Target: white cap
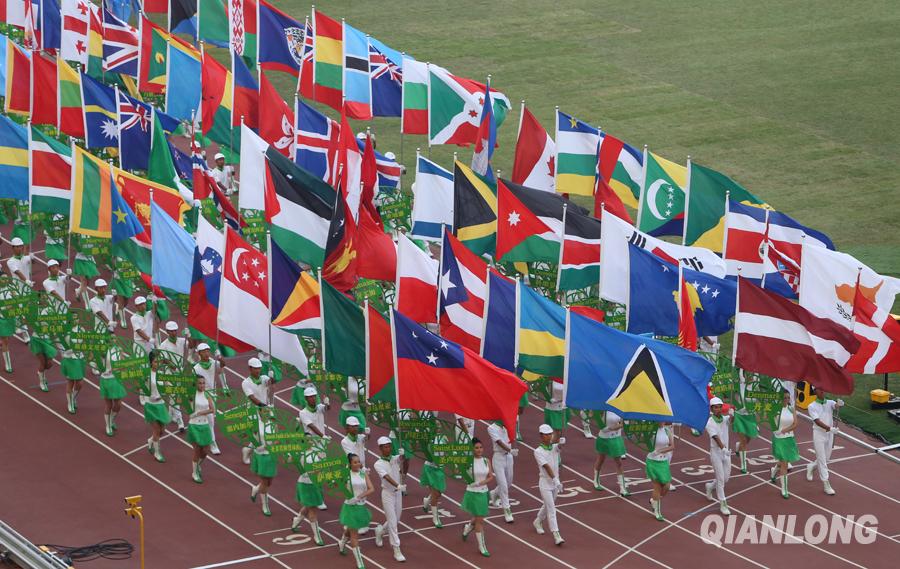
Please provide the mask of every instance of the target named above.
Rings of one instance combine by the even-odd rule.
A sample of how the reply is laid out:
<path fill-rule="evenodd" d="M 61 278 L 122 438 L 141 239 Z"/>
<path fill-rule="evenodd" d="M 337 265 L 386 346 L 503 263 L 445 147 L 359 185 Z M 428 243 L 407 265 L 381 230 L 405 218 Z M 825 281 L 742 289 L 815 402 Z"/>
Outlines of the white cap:
<path fill-rule="evenodd" d="M 723 401 L 718 397 L 714 397 L 708 401 L 710 406 L 717 405 L 722 405 Z"/>
<path fill-rule="evenodd" d="M 59 262 L 55 259 L 50 259 L 47 264 L 48 268 L 54 266 L 59 266 Z"/>
<path fill-rule="evenodd" d="M 317 391 L 315 387 L 309 386 L 304 389 L 304 394 L 303 392 L 304 397 L 316 396 L 317 395 Z"/>
<path fill-rule="evenodd" d="M 389 151 L 384 154 L 385 158 L 386 158 L 390 160 L 394 160 L 396 159 L 396 155 L 393 152 Z"/>
<path fill-rule="evenodd" d="M 210 346 L 207 343 L 203 342 L 205 343 L 201 343 L 197 346 L 196 351 L 199 352 L 206 350 L 210 350 Z"/>
<path fill-rule="evenodd" d="M 223 153 L 220 152 L 215 154 L 214 158 L 216 161 L 220 159 L 224 159 L 225 157 Z"/>
<path fill-rule="evenodd" d="M 377 441 L 377 445 L 379 446 L 387 444 L 392 444 L 392 440 L 389 437 L 385 436 L 381 436 Z"/>
<path fill-rule="evenodd" d="M 145 304 L 147 299 L 143 296 L 137 296 L 134 301 L 135 305 Z"/>
<path fill-rule="evenodd" d="M 95 288 L 103 287 L 107 286 L 108 282 L 101 278 L 99 278 L 95 280 L 94 285 Z"/>
<path fill-rule="evenodd" d="M 363 132 L 359 132 L 356 137 L 360 140 L 365 140 L 366 138 L 366 134 Z"/>
<path fill-rule="evenodd" d="M 166 322 L 165 327 L 166 331 L 177 331 L 179 327 L 178 328 L 178 324 L 174 321 L 169 320 L 171 321 Z"/>
<path fill-rule="evenodd" d="M 254 358 L 250 358 L 248 362 L 248 366 L 252 368 L 259 368 L 263 367 L 261 361 L 257 358 L 253 357 Z"/>
<path fill-rule="evenodd" d="M 347 426 L 359 426 L 360 424 L 359 420 L 357 417 L 353 416 L 348 416 L 345 422 L 346 427 Z"/>
<path fill-rule="evenodd" d="M 11 245 L 14 246 L 20 246 L 24 245 L 24 243 L 22 239 L 18 237 L 14 237 L 11 241 Z"/>
<path fill-rule="evenodd" d="M 540 434 L 551 434 L 553 433 L 553 429 L 550 425 L 546 424 L 541 424 L 538 430 Z"/>

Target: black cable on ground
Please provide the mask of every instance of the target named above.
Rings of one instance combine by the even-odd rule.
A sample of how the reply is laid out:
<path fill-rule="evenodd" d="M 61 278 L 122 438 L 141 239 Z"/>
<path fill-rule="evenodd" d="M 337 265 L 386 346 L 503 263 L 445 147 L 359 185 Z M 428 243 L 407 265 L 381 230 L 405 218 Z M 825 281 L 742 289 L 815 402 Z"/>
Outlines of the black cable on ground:
<path fill-rule="evenodd" d="M 122 560 L 130 558 L 134 550 L 133 544 L 123 539 L 115 538 L 106 540 L 96 544 L 78 547 L 50 544 L 44 544 L 49 548 L 55 550 L 73 562 L 79 561 L 83 562 L 103 558 L 113 560 Z"/>

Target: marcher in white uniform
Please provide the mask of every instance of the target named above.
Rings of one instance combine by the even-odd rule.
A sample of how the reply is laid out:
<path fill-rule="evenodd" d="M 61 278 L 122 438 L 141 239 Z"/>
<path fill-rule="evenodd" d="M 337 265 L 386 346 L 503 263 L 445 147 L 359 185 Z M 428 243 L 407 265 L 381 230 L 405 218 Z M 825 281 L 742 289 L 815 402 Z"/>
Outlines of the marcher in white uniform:
<path fill-rule="evenodd" d="M 133 335 L 134 342 L 142 347 L 149 353 L 154 347 L 155 341 L 154 328 L 155 330 L 155 319 L 152 310 L 148 310 L 148 304 L 147 299 L 143 296 L 139 296 L 134 299 L 135 308 L 135 312 L 130 319 Z"/>
<path fill-rule="evenodd" d="M 631 492 L 628 492 L 623 469 L 622 460 L 626 453 L 623 437 L 624 420 L 613 411 L 605 411 L 604 416 L 604 426 L 598 433 L 595 445 L 597 456 L 594 467 L 594 489 L 599 490 L 604 490 L 600 480 L 600 472 L 607 456 L 611 457 L 615 460 L 620 491 L 620 495 L 624 497 L 629 496 Z"/>
<path fill-rule="evenodd" d="M 821 388 L 815 387 L 816 400 L 808 406 L 807 410 L 814 423 L 813 428 L 813 443 L 816 455 L 816 461 L 807 465 L 806 476 L 808 481 L 813 481 L 813 472 L 817 467 L 820 480 L 822 480 L 825 494 L 834 495 L 834 491 L 830 484 L 828 466 L 834 443 L 834 433 L 838 430 L 834 423 L 834 410 L 844 405 L 843 400 L 825 400 L 826 394 Z"/>
<path fill-rule="evenodd" d="M 675 446 L 675 438 L 671 423 L 661 422 L 656 434 L 654 442 L 654 450 L 647 455 L 645 470 L 647 476 L 653 484 L 653 489 L 650 501 L 654 516 L 660 521 L 664 520 L 661 510 L 661 500 L 669 491 L 672 480 L 670 468 L 670 463 Z"/>
<path fill-rule="evenodd" d="M 559 467 L 560 463 L 559 446 L 565 443 L 564 437 L 558 439 L 558 443 L 553 442 L 556 436 L 553 427 L 547 424 L 542 424 L 539 428 L 541 443 L 534 451 L 534 456 L 539 469 L 539 490 L 543 503 L 533 523 L 537 533 L 541 535 L 545 534 L 542 523 L 545 518 L 547 521 L 556 545 L 561 545 L 564 541 L 560 534 L 556 516 L 555 500 L 558 493 L 562 492 L 563 486 L 559 477 Z"/>
<path fill-rule="evenodd" d="M 189 425 L 187 435 L 187 441 L 191 443 L 193 447 L 192 476 L 193 481 L 199 484 L 203 483 L 201 465 L 207 454 L 207 450 L 213 442 L 212 428 L 209 419 L 214 416 L 215 408 L 213 399 L 206 391 L 206 379 L 198 373 L 197 377 L 196 392 L 194 399 L 194 409 L 189 418 Z"/>
<path fill-rule="evenodd" d="M 367 434 L 360 434 L 360 422 L 357 417 L 351 415 L 346 418 L 344 423 L 347 434 L 341 439 L 340 444 L 345 454 L 356 454 L 361 457 L 359 458 L 365 469 L 365 460 L 362 458 L 366 452 Z"/>
<path fill-rule="evenodd" d="M 551 381 L 551 396 L 550 400 L 546 402 L 544 412 L 544 423 L 550 425 L 554 430 L 554 442 L 559 439 L 568 422 L 569 414 L 564 402 L 564 386 L 561 382 Z"/>
<path fill-rule="evenodd" d="M 465 433 L 470 439 L 474 438 L 475 428 L 475 421 L 458 414 L 454 415 L 456 427 L 455 431 L 457 440 L 460 440 L 460 434 Z"/>
<path fill-rule="evenodd" d="M 222 189 L 226 195 L 230 196 L 233 192 L 234 172 L 233 166 L 225 165 L 225 156 L 221 153 L 217 153 L 214 158 L 215 166 L 209 171 L 212 177 Z"/>
<path fill-rule="evenodd" d="M 168 352 L 177 356 L 186 362 L 187 353 L 187 338 L 178 336 L 178 324 L 172 320 L 165 323 L 165 335 L 160 335 L 157 344 L 159 350 Z M 168 407 L 169 416 L 173 418 L 180 432 L 184 432 L 185 428 L 182 412 L 178 406 L 170 405 Z"/>
<path fill-rule="evenodd" d="M 788 484 L 788 466 L 790 462 L 799 460 L 800 456 L 795 439 L 794 431 L 797 425 L 797 415 L 795 406 L 791 403 L 791 395 L 789 391 L 784 390 L 782 408 L 779 416 L 777 428 L 773 433 L 772 445 L 774 457 L 778 460 L 778 464 L 771 469 L 770 479 L 774 484 L 777 474 L 781 479 L 781 492 L 783 498 L 789 499 Z"/>
<path fill-rule="evenodd" d="M 377 440 L 380 456 L 373 466 L 381 481 L 381 490 L 382 508 L 385 514 L 385 523 L 377 526 L 375 532 L 375 542 L 378 547 L 383 547 L 383 536 L 386 529 L 395 560 L 402 563 L 406 560 L 401 551 L 398 524 L 402 514 L 402 497 L 407 487 L 402 482 L 402 464 L 407 460 L 402 454 L 392 455 L 393 444 L 390 438 L 383 436 Z"/>
<path fill-rule="evenodd" d="M 729 446 L 729 435 L 733 414 L 733 408 L 727 416 L 722 413 L 723 402 L 719 397 L 714 397 L 709 401 L 711 414 L 709 418 L 705 429 L 710 439 L 710 460 L 716 478 L 706 484 L 706 497 L 712 501 L 718 500 L 722 515 L 730 515 L 730 511 L 727 505 L 725 493 L 725 485 L 730 478 L 731 464 L 731 450 Z M 717 496 L 713 498 L 714 488 Z"/>
<path fill-rule="evenodd" d="M 368 432 L 367 428 L 365 415 L 362 411 L 359 403 L 361 395 L 364 397 L 364 388 L 363 383 L 353 376 L 348 376 L 346 387 L 347 399 L 342 402 L 338 419 L 341 425 L 346 425 L 346 421 L 348 417 L 353 416 L 357 418 L 359 422 L 359 428 L 364 432 Z M 365 466 L 364 454 L 359 456 Z"/>
<path fill-rule="evenodd" d="M 468 485 L 461 505 L 463 510 L 472 515 L 472 520 L 464 526 L 462 535 L 464 542 L 470 533 L 474 530 L 480 554 L 489 558 L 490 554 L 486 547 L 484 532 L 484 518 L 489 514 L 489 491 L 487 487 L 495 478 L 490 463 L 484 455 L 484 446 L 477 437 L 473 441 L 473 452 L 472 483 Z"/>
<path fill-rule="evenodd" d="M 57 354 L 55 343 L 51 337 L 40 335 L 36 329 L 29 342 L 29 348 L 38 360 L 38 376 L 40 389 L 45 392 L 49 391 L 49 385 L 46 378 L 46 372 L 53 366 L 53 360 Z M 43 281 L 42 286 L 46 294 L 64 303 L 66 307 L 69 306 L 65 299 L 66 279 L 65 275 L 61 275 L 58 261 L 51 259 L 48 263 L 49 276 Z M 53 304 L 49 304 L 40 310 L 42 315 L 57 313 L 57 309 Z M 68 309 L 62 308 L 63 313 Z"/>
<path fill-rule="evenodd" d="M 352 497 L 345 500 L 340 512 L 339 521 L 345 528 L 339 543 L 339 553 L 345 554 L 348 542 L 358 569 L 364 569 L 364 564 L 358 541 L 358 530 L 363 527 L 367 527 L 371 521 L 371 513 L 367 506 L 367 497 L 375 491 L 369 476 L 362 468 L 358 456 L 351 454 L 348 458 L 350 471 L 348 485 Z"/>
<path fill-rule="evenodd" d="M 6 262 L 10 275 L 24 282 L 29 286 L 33 286 L 33 281 L 31 280 L 32 272 L 33 255 L 24 253 L 25 245 L 21 238 L 15 237 L 11 242 L 13 250 L 13 254 Z"/>
<path fill-rule="evenodd" d="M 47 263 L 48 273 L 48 277 L 43 281 L 42 286 L 45 292 L 54 296 L 69 305 L 66 299 L 66 289 L 68 280 L 68 276 L 60 271 L 60 266 L 58 261 L 52 259 Z"/>
<path fill-rule="evenodd" d="M 97 294 L 89 300 L 89 308 L 94 315 L 97 321 L 107 327 L 110 332 L 115 331 L 115 323 L 113 318 L 115 302 L 115 296 L 107 293 L 108 289 L 108 284 L 103 278 L 95 279 L 94 286 Z"/>
<path fill-rule="evenodd" d="M 249 374 L 242 382 L 242 390 L 249 402 L 261 408 L 269 406 L 272 384 L 269 377 L 261 374 L 262 367 L 262 363 L 259 359 L 254 357 L 248 361 Z M 242 459 L 245 464 L 251 464 L 252 445 L 242 448 Z"/>
<path fill-rule="evenodd" d="M 311 528 L 314 542 L 319 546 L 325 545 L 319 529 L 317 518 L 317 510 L 324 502 L 324 498 L 321 485 L 313 483 L 312 478 L 306 470 L 309 465 L 322 460 L 326 457 L 324 441 L 318 441 L 318 443 L 302 454 L 299 464 L 300 474 L 297 481 L 295 496 L 301 507 L 297 515 L 292 522 L 291 531 L 295 533 L 299 531 L 299 527 L 305 517 L 308 521 Z"/>
<path fill-rule="evenodd" d="M 149 351 L 148 358 L 151 370 L 148 382 L 149 396 L 141 395 L 139 399 L 143 406 L 145 420 L 151 427 L 151 436 L 147 442 L 149 451 L 159 463 L 166 462 L 160 448 L 160 438 L 165 426 L 169 422 L 169 418 L 165 402 L 160 395 L 157 381 L 158 355 L 156 351 Z"/>
<path fill-rule="evenodd" d="M 327 408 L 327 403 L 317 403 L 317 391 L 315 387 L 310 386 L 305 388 L 303 393 L 306 403 L 299 413 L 299 420 L 306 434 L 321 437 L 327 440 L 331 439 L 326 430 L 325 423 L 325 411 Z M 320 510 L 326 510 L 327 506 L 323 501 L 316 507 Z"/>
<path fill-rule="evenodd" d="M 502 508 L 504 512 L 504 520 L 508 523 L 514 522 L 509 500 L 509 489 L 513 483 L 515 458 L 518 454 L 518 449 L 514 447 L 514 442 L 510 439 L 502 421 L 498 420 L 490 424 L 487 430 L 492 442 L 493 453 L 491 459 L 493 471 L 497 482 L 495 489 L 490 491 L 490 499 L 493 504 Z"/>
<path fill-rule="evenodd" d="M 193 370 L 199 377 L 203 378 L 205 385 L 205 389 L 215 389 L 215 384 L 216 376 L 222 374 L 221 371 L 224 366 L 219 359 L 212 359 L 210 346 L 205 343 L 200 343 L 196 350 L 200 360 L 193 366 Z M 215 422 L 215 414 L 210 414 L 208 423 L 211 433 L 210 452 L 214 455 L 220 455 L 221 453 L 216 441 Z"/>

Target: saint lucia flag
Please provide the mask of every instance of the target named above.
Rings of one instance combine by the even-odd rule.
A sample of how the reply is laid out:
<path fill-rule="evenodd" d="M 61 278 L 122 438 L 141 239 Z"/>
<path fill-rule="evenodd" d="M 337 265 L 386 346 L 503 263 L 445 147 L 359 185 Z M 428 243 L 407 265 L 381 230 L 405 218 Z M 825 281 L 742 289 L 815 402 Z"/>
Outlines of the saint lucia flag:
<path fill-rule="evenodd" d="M 626 419 L 679 422 L 701 430 L 707 422 L 709 412 L 706 386 L 716 367 L 698 354 L 668 343 L 622 332 L 591 319 L 570 312 L 568 315 L 565 376 L 565 402 L 568 407 L 589 410 L 612 410 Z"/>

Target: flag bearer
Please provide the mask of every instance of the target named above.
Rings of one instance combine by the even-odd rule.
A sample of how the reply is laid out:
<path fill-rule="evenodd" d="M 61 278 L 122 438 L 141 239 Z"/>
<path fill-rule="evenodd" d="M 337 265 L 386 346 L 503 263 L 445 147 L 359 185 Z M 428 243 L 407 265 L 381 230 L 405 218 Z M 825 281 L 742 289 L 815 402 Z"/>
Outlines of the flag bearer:
<path fill-rule="evenodd" d="M 706 497 L 711 500 L 718 500 L 721 514 L 730 515 L 725 496 L 725 485 L 730 477 L 731 465 L 731 450 L 729 446 L 729 432 L 733 416 L 732 412 L 724 416 L 722 412 L 723 402 L 719 397 L 713 397 L 710 401 L 711 416 L 709 418 L 705 429 L 710 439 L 710 460 L 714 471 L 715 479 L 706 484 Z M 716 498 L 713 497 L 713 489 L 716 493 Z"/>
<path fill-rule="evenodd" d="M 541 445 L 533 451 L 539 470 L 539 490 L 543 503 L 533 523 L 536 531 L 539 535 L 543 535 L 545 531 L 542 524 L 543 520 L 547 520 L 556 545 L 562 545 L 564 541 L 560 534 L 557 519 L 555 501 L 558 494 L 564 489 L 559 476 L 560 457 L 559 452 L 559 446 L 565 442 L 565 438 L 556 438 L 554 426 L 543 424 L 539 427 Z"/>
<path fill-rule="evenodd" d="M 604 416 L 605 426 L 598 432 L 595 444 L 597 455 L 594 467 L 594 489 L 599 490 L 604 490 L 600 480 L 600 473 L 606 457 L 611 457 L 615 461 L 620 491 L 620 495 L 624 497 L 631 495 L 627 489 L 623 468 L 622 458 L 626 455 L 626 451 L 622 434 L 624 425 L 623 419 L 612 411 L 605 411 Z"/>
<path fill-rule="evenodd" d="M 105 405 L 105 428 L 107 436 L 114 436 L 117 426 L 115 420 L 121 408 L 121 401 L 127 394 L 121 383 L 111 372 L 109 360 L 109 353 L 107 353 L 100 379 L 100 393 Z M 94 282 L 96 294 L 89 302 L 90 310 L 95 315 L 96 324 L 106 326 L 111 334 L 115 329 L 115 323 L 113 319 L 114 301 L 114 296 L 107 293 L 108 287 L 107 282 L 101 278 Z"/>
<path fill-rule="evenodd" d="M 366 451 L 367 434 L 360 434 L 360 421 L 356 416 L 352 415 L 346 417 L 344 423 L 346 431 L 346 436 L 341 439 L 340 444 L 345 454 L 355 454 L 359 455 L 365 469 L 365 461 L 363 457 Z"/>
<path fill-rule="evenodd" d="M 813 428 L 813 443 L 816 455 L 816 460 L 808 465 L 806 471 L 806 479 L 812 482 L 814 469 L 818 469 L 819 478 L 822 480 L 825 494 L 832 495 L 836 493 L 830 485 L 829 478 L 828 462 L 830 459 L 834 443 L 834 433 L 838 430 L 834 423 L 834 410 L 844 405 L 843 400 L 825 400 L 826 392 L 817 386 L 815 390 L 816 400 L 810 404 L 807 410 L 814 423 Z"/>
<path fill-rule="evenodd" d="M 771 469 L 771 482 L 775 482 L 776 476 L 780 476 L 781 492 L 783 498 L 789 499 L 788 484 L 788 466 L 790 462 L 799 460 L 800 456 L 794 434 L 797 424 L 797 418 L 796 409 L 791 400 L 791 393 L 787 389 L 783 393 L 783 402 L 776 429 L 773 434 L 772 445 L 772 453 L 779 463 Z"/>
<path fill-rule="evenodd" d="M 324 499 L 321 485 L 314 484 L 312 478 L 306 470 L 307 465 L 325 458 L 325 452 L 314 449 L 303 454 L 300 463 L 300 473 L 296 486 L 296 498 L 301 507 L 297 515 L 292 522 L 291 531 L 295 533 L 299 531 L 299 527 L 305 517 L 308 521 L 312 531 L 314 542 L 319 546 L 324 546 L 324 541 L 321 536 L 317 520 L 317 509 L 324 504 Z"/>
<path fill-rule="evenodd" d="M 311 385 L 304 389 L 303 395 L 306 403 L 299 413 L 299 420 L 306 434 L 324 438 L 330 440 L 330 436 L 326 434 L 325 417 L 326 403 L 318 403 L 318 396 L 316 388 Z M 320 510 L 327 510 L 327 505 L 322 501 L 316 506 Z"/>
<path fill-rule="evenodd" d="M 196 350 L 198 354 L 199 360 L 193 367 L 193 372 L 203 379 L 206 389 L 215 389 L 215 384 L 216 376 L 221 374 L 224 366 L 219 359 L 213 359 L 211 355 L 211 347 L 206 343 L 200 343 Z M 214 414 L 210 414 L 206 422 L 211 430 L 210 434 L 211 440 L 209 444 L 210 452 L 214 455 L 220 455 L 221 453 L 216 441 Z"/>
<path fill-rule="evenodd" d="M 148 352 L 154 348 L 155 342 L 154 330 L 155 328 L 155 320 L 152 308 L 148 309 L 148 304 L 152 304 L 153 298 L 151 295 L 150 302 L 143 296 L 139 296 L 134 299 L 135 309 L 135 313 L 131 316 L 130 320 L 133 332 L 133 341 L 142 347 Z M 125 310 L 120 309 L 123 315 Z"/>
<path fill-rule="evenodd" d="M 364 394 L 364 385 L 356 378 L 348 375 L 346 387 L 347 398 L 341 405 L 338 420 L 341 425 L 347 425 L 346 421 L 348 417 L 353 416 L 357 418 L 359 423 L 359 429 L 366 432 L 366 423 L 365 414 L 362 412 L 360 404 L 360 396 Z M 364 465 L 365 465 L 364 455 L 359 455 Z"/>
<path fill-rule="evenodd" d="M 14 237 L 11 241 L 13 251 L 13 255 L 6 262 L 9 272 L 12 277 L 25 283 L 29 287 L 35 285 L 31 279 L 32 273 L 33 254 L 25 254 L 25 243 L 20 237 Z M 7 332 L 11 328 L 10 333 L 4 336 L 5 347 L 4 356 L 7 372 L 12 372 L 12 368 L 8 348 L 8 337 L 14 335 L 17 329 L 24 333 L 24 342 L 30 342 L 30 337 L 25 326 L 17 327 L 15 319 L 7 319 L 10 321 L 6 324 Z"/>
<path fill-rule="evenodd" d="M 100 273 L 93 255 L 82 254 L 79 250 L 76 254 L 73 266 L 73 273 L 76 277 L 77 288 L 76 291 L 76 296 L 80 293 L 82 300 L 86 307 L 89 307 L 89 295 L 87 283 L 90 279 L 94 279 L 98 277 Z"/>
<path fill-rule="evenodd" d="M 355 561 L 357 569 L 361 569 L 365 567 L 359 545 L 358 530 L 369 525 L 371 521 L 371 513 L 366 504 L 366 498 L 374 492 L 374 487 L 368 475 L 363 469 L 358 456 L 351 453 L 348 457 L 350 472 L 348 483 L 348 492 L 351 497 L 345 500 L 340 512 L 339 521 L 345 528 L 339 543 L 339 553 L 345 556 L 348 542 Z"/>
<path fill-rule="evenodd" d="M 207 380 L 201 375 L 197 373 L 196 391 L 194 402 L 194 411 L 190 414 L 187 436 L 187 441 L 192 444 L 193 449 L 192 470 L 192 478 L 194 483 L 203 484 L 201 466 L 207 455 L 207 451 L 214 442 L 213 434 L 214 429 L 210 422 L 215 412 L 215 407 L 213 399 L 207 391 Z"/>
<path fill-rule="evenodd" d="M 406 559 L 401 552 L 398 525 L 402 512 L 402 499 L 406 486 L 402 482 L 402 465 L 406 460 L 403 454 L 392 455 L 393 444 L 389 437 L 383 436 L 377 440 L 380 456 L 374 465 L 374 469 L 381 479 L 381 488 L 382 508 L 385 514 L 385 523 L 377 526 L 375 532 L 375 542 L 378 547 L 383 547 L 383 534 L 387 531 L 395 560 L 403 563 Z M 353 420 L 352 416 L 348 421 Z"/>
<path fill-rule="evenodd" d="M 271 382 L 269 377 L 261 373 L 262 369 L 262 363 L 259 359 L 254 357 L 248 361 L 248 371 L 249 375 L 244 379 L 241 386 L 244 394 L 250 403 L 260 408 L 267 407 L 271 399 Z M 242 447 L 242 459 L 245 464 L 251 464 L 251 455 L 253 451 L 252 446 Z"/>
<path fill-rule="evenodd" d="M 482 556 L 489 558 L 490 554 L 486 547 L 484 535 L 484 518 L 489 514 L 489 491 L 487 486 L 494 480 L 494 474 L 490 463 L 484 455 L 484 448 L 482 442 L 475 437 L 472 441 L 473 447 L 473 465 L 472 474 L 473 482 L 467 486 L 461 506 L 467 512 L 472 515 L 472 520 L 463 527 L 462 537 L 465 542 L 470 533 L 474 531 L 479 551 Z"/>
<path fill-rule="evenodd" d="M 151 426 L 151 436 L 148 440 L 148 450 L 158 462 L 163 463 L 165 459 L 160 448 L 160 439 L 165 426 L 170 420 L 165 402 L 160 395 L 157 381 L 158 351 L 149 351 L 148 358 L 150 367 L 149 388 L 149 395 L 145 396 L 141 395 L 140 400 L 143 405 L 145 422 Z"/>
<path fill-rule="evenodd" d="M 502 421 L 498 420 L 490 424 L 487 430 L 492 442 L 493 452 L 491 460 L 493 470 L 497 483 L 495 489 L 490 492 L 492 504 L 503 508 L 505 523 L 513 523 L 514 519 L 511 510 L 509 499 L 509 489 L 513 482 L 515 458 L 518 454 L 518 449 L 514 447 L 514 442 L 510 439 Z"/>
<path fill-rule="evenodd" d="M 657 430 L 654 442 L 654 450 L 647 455 L 646 466 L 646 474 L 653 486 L 650 502 L 654 515 L 659 522 L 664 520 L 661 510 L 661 500 L 669 490 L 672 479 L 670 469 L 670 463 L 675 446 L 675 439 L 672 424 L 667 422 L 661 422 Z"/>
<path fill-rule="evenodd" d="M 165 323 L 165 335 L 161 335 L 157 342 L 158 349 L 176 355 L 184 362 L 187 355 L 187 346 L 188 342 L 187 338 L 183 336 L 179 337 L 178 330 L 178 324 L 172 320 Z M 184 432 L 185 428 L 182 412 L 176 405 L 168 405 L 169 416 L 173 418 L 180 432 Z"/>

